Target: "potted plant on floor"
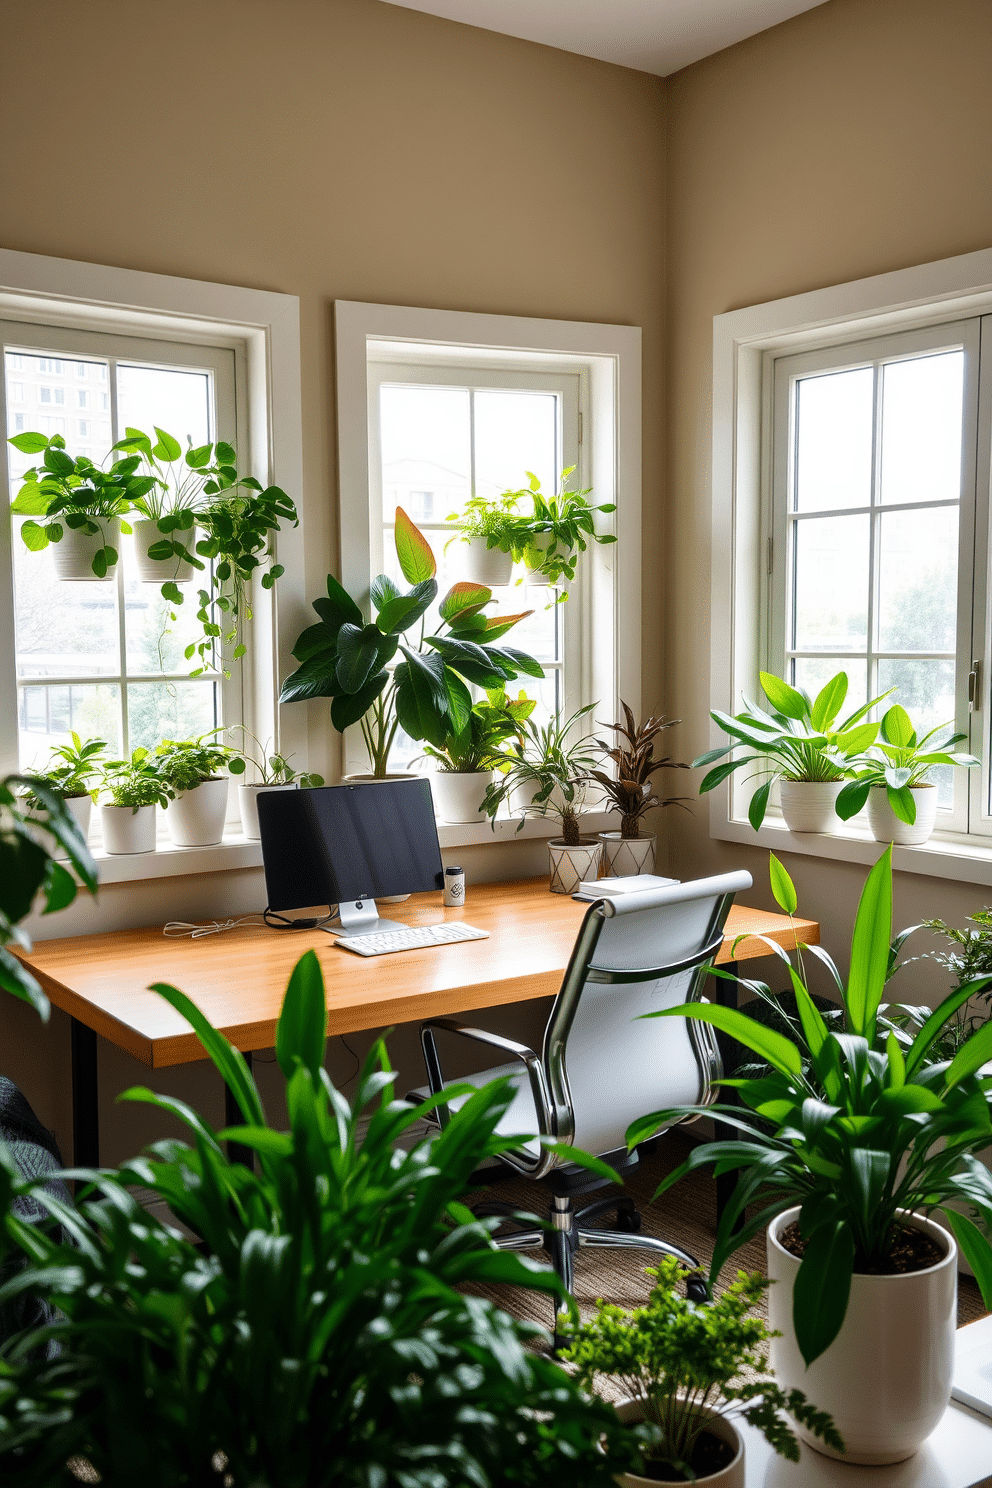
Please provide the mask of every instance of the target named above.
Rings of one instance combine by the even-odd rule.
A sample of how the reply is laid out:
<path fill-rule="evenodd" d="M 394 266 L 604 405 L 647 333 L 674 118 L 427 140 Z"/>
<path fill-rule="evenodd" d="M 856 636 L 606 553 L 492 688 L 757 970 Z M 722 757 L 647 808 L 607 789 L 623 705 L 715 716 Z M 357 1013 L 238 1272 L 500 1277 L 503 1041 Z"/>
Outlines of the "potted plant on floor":
<path fill-rule="evenodd" d="M 105 740 L 90 739 L 85 741 L 73 730 L 69 743 L 52 748 L 49 767 L 43 771 L 36 772 L 35 777 L 45 783 L 51 792 L 62 800 L 77 823 L 84 842 L 88 836 L 95 793 L 90 784 L 99 777 L 103 755 L 108 746 Z M 43 809 L 35 792 L 29 792 L 24 799 L 32 810 Z"/>
<path fill-rule="evenodd" d="M 113 577 L 112 570 L 118 561 L 120 533 L 133 530 L 124 518 L 154 484 L 152 478 L 136 474 L 141 460 L 135 455 L 115 460 L 106 471 L 85 456 L 71 457 L 61 436 L 27 432 L 10 437 L 9 442 L 22 453 L 42 455 L 41 465 L 27 469 L 11 509 L 13 515 L 29 517 L 21 526 L 21 538 L 31 551 L 41 551 L 53 543 L 56 575 L 62 580 L 104 581 Z"/>
<path fill-rule="evenodd" d="M 249 766 L 262 778 L 256 782 L 238 782 L 239 809 L 245 840 L 257 841 L 260 837 L 257 801 L 260 794 L 272 792 L 318 787 L 324 784 L 324 777 L 314 772 L 297 772 L 291 767 L 290 759 L 279 753 L 267 754 L 268 745 L 263 745 L 241 724 L 233 726 L 241 731 L 247 746 L 232 750 L 228 763 L 229 774 L 240 778 Z"/>
<path fill-rule="evenodd" d="M 388 754 L 399 726 L 414 741 L 426 741 L 437 749 L 466 727 L 473 706 L 468 684 L 495 689 L 522 674 L 539 678 L 545 675 L 538 661 L 518 650 L 497 644 L 529 612 L 507 616 L 487 616 L 484 612 L 492 599 L 490 588 L 462 581 L 453 585 L 438 607 L 439 625 L 430 635 L 421 622 L 418 636 L 409 636 L 437 599 L 436 564 L 431 547 L 401 507 L 396 509 L 395 540 L 399 568 L 411 588 L 405 595 L 387 575 L 378 575 L 369 590 L 374 617 L 371 621 L 331 574 L 327 578 L 327 596 L 313 602 L 319 621 L 302 632 L 292 651 L 301 666 L 283 683 L 279 701 L 292 702 L 318 697 L 331 697 L 331 722 L 339 732 L 360 723 L 374 778 L 388 778 Z M 393 666 L 398 651 L 404 659 Z"/>
<path fill-rule="evenodd" d="M 850 762 L 864 754 L 877 735 L 879 725 L 862 721 L 881 698 L 871 700 L 837 723 L 849 687 L 846 673 L 837 673 L 813 700 L 774 675 L 763 672 L 758 677 L 773 710 L 769 713 L 743 697 L 745 710 L 734 717 L 715 709 L 710 716 L 730 737 L 732 743 L 708 751 L 693 761 L 693 769 L 712 765 L 743 746 L 749 752 L 718 764 L 706 774 L 700 786 L 700 795 L 709 792 L 741 768 L 756 763 L 768 776 L 750 798 L 748 819 L 756 832 L 763 822 L 773 784 L 779 779 L 781 807 L 787 827 L 794 832 L 829 832 L 835 820 L 835 801 L 852 767 Z"/>
<path fill-rule="evenodd" d="M 848 820 L 867 804 L 871 831 L 876 841 L 905 846 L 920 845 L 928 840 L 936 821 L 939 791 L 930 778 L 933 769 L 942 765 L 972 767 L 981 764 L 975 756 L 954 751 L 954 746 L 968 738 L 963 732 L 935 741 L 951 724 L 941 724 L 919 738 L 906 711 L 896 703 L 884 714 L 876 740 L 857 770 L 856 778 L 844 785 L 837 798 L 836 811 L 841 820 Z"/>
<path fill-rule="evenodd" d="M 736 1189 L 719 1222 L 710 1274 L 711 1283 L 730 1254 L 768 1224 L 769 1321 L 782 1335 L 772 1342 L 771 1363 L 784 1388 L 802 1385 L 832 1417 L 853 1462 L 890 1463 L 910 1456 L 935 1427 L 949 1401 L 954 1350 L 957 1241 L 974 1270 L 987 1306 L 992 1302 L 992 1246 L 982 1229 L 951 1205 L 960 1200 L 987 1225 L 992 1218 L 992 1175 L 974 1155 L 992 1141 L 988 1099 L 978 1072 L 992 1054 L 992 1023 L 968 1038 L 951 1061 L 928 1062 L 934 1043 L 959 1007 L 990 981 L 984 977 L 955 991 L 937 1007 L 905 1051 L 892 1030 L 878 1049 L 878 1015 L 891 962 L 891 845 L 869 874 L 858 908 L 846 985 L 827 956 L 843 1006 L 843 1032 L 827 1026 L 809 994 L 804 975 L 789 966 L 800 1017 L 790 1038 L 733 1009 L 710 1004 L 686 1005 L 649 1016 L 681 1016 L 708 1022 L 760 1056 L 772 1069 L 763 1078 L 730 1080 L 744 1106 L 709 1106 L 709 1114 L 738 1128 L 737 1140 L 702 1144 L 661 1186 L 660 1193 L 700 1165 L 739 1173 Z M 782 866 L 772 857 L 772 887 L 778 904 L 790 915 L 796 911 L 796 892 Z M 626 1134 L 632 1147 L 674 1118 L 672 1110 L 634 1123 Z M 928 1217 L 937 1209 L 949 1229 Z"/>
<path fill-rule="evenodd" d="M 592 1393 L 600 1376 L 615 1379 L 628 1396 L 616 1409 L 622 1423 L 637 1428 L 636 1437 L 642 1461 L 618 1479 L 625 1488 L 648 1488 L 649 1483 L 693 1481 L 706 1488 L 744 1488 L 744 1443 L 732 1420 L 736 1416 L 761 1431 L 774 1450 L 793 1462 L 801 1458 L 797 1439 L 781 1413 L 789 1413 L 840 1452 L 844 1446 L 829 1417 L 813 1407 L 800 1390 L 783 1391 L 770 1375 L 766 1346 L 773 1334 L 753 1310 L 769 1284 L 761 1275 L 741 1273 L 716 1299 L 700 1305 L 679 1294 L 678 1287 L 688 1274 L 675 1257 L 666 1257 L 646 1274 L 654 1279 L 646 1305 L 632 1310 L 597 1300 L 594 1318 L 569 1331 L 561 1358 L 575 1366 L 578 1382 Z"/>
<path fill-rule="evenodd" d="M 509 1144 L 495 1132 L 513 1097 L 509 1080 L 475 1091 L 434 1140 L 399 1145 L 425 1109 L 392 1098 L 395 1078 L 379 1042 L 361 1068 L 352 1105 L 332 1086 L 323 1067 L 327 1010 L 319 962 L 312 950 L 295 967 L 277 1026 L 275 1047 L 290 1123 L 271 1123 L 244 1060 L 181 992 L 161 984 L 156 989 L 193 1027 L 243 1112 L 244 1124 L 222 1133 L 182 1102 L 138 1088 L 125 1097 L 159 1106 L 187 1128 L 188 1140 L 170 1136 L 119 1170 L 92 1174 L 92 1184 L 70 1204 L 58 1204 L 37 1180 L 24 1180 L 0 1153 L 0 1227 L 27 1264 L 0 1295 L 43 1295 L 59 1309 L 51 1328 L 28 1328 L 8 1344 L 0 1377 L 0 1480 L 9 1488 L 68 1481 L 67 1461 L 95 1481 L 172 1488 L 181 1483 L 366 1488 L 372 1483 L 450 1488 L 558 1484 L 563 1488 L 607 1488 L 633 1458 L 623 1429 L 607 1405 L 589 1398 L 556 1362 L 527 1346 L 543 1331 L 462 1290 L 498 1282 L 564 1295 L 552 1271 L 493 1248 L 488 1235 L 497 1222 L 476 1219 L 462 1201 L 475 1168 Z M 67 1226 L 73 1242 L 18 1222 L 11 1205 L 27 1194 Z M 134 1185 L 147 1187 L 180 1224 L 164 1224 L 136 1201 Z M 230 1160 L 224 1138 L 236 1140 L 256 1153 L 256 1170 Z"/>
<path fill-rule="evenodd" d="M 215 738 L 220 729 L 214 729 L 195 740 L 183 741 L 164 740 L 156 746 L 155 755 L 159 777 L 169 789 L 171 798 L 166 809 L 166 818 L 172 840 L 176 846 L 193 847 L 215 845 L 221 842 L 226 821 L 228 798 L 228 776 L 217 773 L 229 765 L 234 752 Z"/>
<path fill-rule="evenodd" d="M 620 831 L 599 834 L 603 847 L 603 866 L 606 876 L 627 876 L 655 872 L 655 834 L 641 834 L 642 823 L 648 810 L 682 802 L 681 796 L 660 798 L 653 789 L 651 777 L 658 769 L 689 769 L 687 765 L 668 756 L 656 758 L 654 753 L 656 737 L 681 721 L 650 717 L 638 726 L 629 706 L 621 700 L 624 721 L 607 726 L 619 736 L 615 745 L 599 739 L 596 746 L 617 771 L 614 776 L 599 768 L 590 772 L 590 778 L 599 785 L 606 798 L 620 814 Z"/>
<path fill-rule="evenodd" d="M 155 806 L 167 807 L 173 796 L 172 788 L 163 779 L 156 760 L 147 749 L 140 747 L 133 750 L 129 759 L 114 760 L 104 763 L 99 777 L 98 796 L 108 796 L 109 800 L 101 801 L 100 810 L 104 851 L 112 855 L 141 854 L 156 851 L 157 839 Z"/>
<path fill-rule="evenodd" d="M 521 691 L 516 700 L 510 700 L 502 689 L 489 690 L 486 701 L 474 705 L 466 725 L 458 734 L 448 735 L 442 748 L 425 745 L 424 753 L 439 765 L 430 781 L 437 811 L 442 822 L 467 823 L 484 820 L 483 798 L 497 770 L 505 765 L 507 740 L 520 737 L 522 726 L 537 705 Z"/>

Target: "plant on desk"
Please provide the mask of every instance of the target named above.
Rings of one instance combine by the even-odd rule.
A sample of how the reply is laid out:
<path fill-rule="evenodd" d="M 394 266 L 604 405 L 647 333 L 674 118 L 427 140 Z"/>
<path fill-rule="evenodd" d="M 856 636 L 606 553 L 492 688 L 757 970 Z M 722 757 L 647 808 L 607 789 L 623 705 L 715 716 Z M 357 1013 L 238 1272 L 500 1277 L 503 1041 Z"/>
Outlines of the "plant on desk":
<path fill-rule="evenodd" d="M 604 851 L 604 869 L 609 875 L 624 876 L 655 872 L 655 834 L 642 835 L 642 823 L 649 809 L 681 803 L 682 797 L 659 797 L 653 787 L 652 776 L 659 769 L 689 769 L 687 765 L 668 756 L 655 757 L 655 742 L 660 734 L 677 725 L 679 720 L 650 717 L 638 726 L 629 705 L 621 701 L 623 721 L 607 726 L 618 736 L 615 744 L 597 740 L 603 764 L 612 763 L 616 773 L 610 775 L 605 768 L 592 770 L 589 777 L 598 784 L 610 805 L 620 813 L 620 832 L 600 833 Z"/>
<path fill-rule="evenodd" d="M 164 740 L 156 746 L 155 757 L 159 775 L 169 790 L 171 799 L 165 813 L 173 844 L 185 847 L 213 846 L 222 840 L 228 804 L 228 778 L 218 772 L 227 768 L 235 755 L 233 750 L 215 739 L 221 728 L 215 728 L 197 739 L 184 741 Z"/>
<path fill-rule="evenodd" d="M 101 771 L 98 794 L 110 798 L 101 802 L 101 820 L 104 848 L 111 856 L 155 851 L 157 837 L 155 810 L 157 806 L 167 807 L 173 796 L 172 789 L 163 778 L 156 759 L 147 748 L 137 747 L 128 759 L 112 760 L 105 763 Z"/>
<path fill-rule="evenodd" d="M 563 1295 L 553 1273 L 489 1245 L 497 1220 L 477 1220 L 462 1202 L 475 1168 L 516 1141 L 495 1134 L 513 1095 L 509 1081 L 459 1092 L 469 1097 L 440 1135 L 406 1150 L 396 1144 L 425 1110 L 391 1098 L 394 1077 L 380 1043 L 364 1062 L 352 1106 L 332 1085 L 323 1067 L 327 1011 L 319 963 L 312 950 L 297 962 L 276 1029 L 276 1055 L 285 1083 L 288 1131 L 270 1124 L 246 1063 L 182 993 L 160 984 L 156 990 L 191 1023 L 244 1113 L 244 1125 L 221 1133 L 180 1100 L 134 1089 L 126 1098 L 153 1104 L 186 1126 L 189 1139 L 168 1138 L 116 1172 L 100 1172 L 73 1205 L 59 1204 L 35 1181 L 20 1179 L 0 1153 L 0 1226 L 28 1266 L 0 1295 L 42 1293 L 61 1309 L 53 1327 L 25 1332 L 8 1346 L 0 1370 L 0 1481 L 12 1488 L 66 1481 L 66 1460 L 82 1457 L 107 1484 L 161 1488 L 226 1482 L 270 1488 L 368 1488 L 372 1484 L 430 1488 L 497 1488 L 517 1484 L 607 1488 L 633 1455 L 612 1409 L 588 1398 L 558 1364 L 527 1346 L 543 1330 L 512 1319 L 467 1287 L 506 1282 Z M 69 1230 L 73 1244 L 27 1228 L 10 1211 L 15 1196 L 32 1196 Z M 135 1199 L 134 1184 L 150 1189 L 200 1241 L 157 1219 Z M 223 1139 L 232 1137 L 257 1153 L 258 1172 L 228 1160 Z"/>

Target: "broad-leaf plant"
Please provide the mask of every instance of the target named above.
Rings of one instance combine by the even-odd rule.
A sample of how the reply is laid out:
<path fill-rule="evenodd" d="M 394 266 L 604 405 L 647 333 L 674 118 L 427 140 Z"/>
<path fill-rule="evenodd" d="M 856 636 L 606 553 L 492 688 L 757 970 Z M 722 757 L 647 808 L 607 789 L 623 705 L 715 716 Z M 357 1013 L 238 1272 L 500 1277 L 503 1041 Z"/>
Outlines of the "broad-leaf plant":
<path fill-rule="evenodd" d="M 848 820 L 863 808 L 873 787 L 884 787 L 889 805 L 898 819 L 911 826 L 916 821 L 916 800 L 913 787 L 937 788 L 930 783 L 930 772 L 939 765 L 970 767 L 981 763 L 974 755 L 954 751 L 954 746 L 966 740 L 967 735 L 959 732 L 938 739 L 950 725 L 946 723 L 935 727 L 919 738 L 905 709 L 895 703 L 883 716 L 877 737 L 864 760 L 859 762 L 855 778 L 844 785 L 838 796 L 835 809 L 841 820 Z"/>

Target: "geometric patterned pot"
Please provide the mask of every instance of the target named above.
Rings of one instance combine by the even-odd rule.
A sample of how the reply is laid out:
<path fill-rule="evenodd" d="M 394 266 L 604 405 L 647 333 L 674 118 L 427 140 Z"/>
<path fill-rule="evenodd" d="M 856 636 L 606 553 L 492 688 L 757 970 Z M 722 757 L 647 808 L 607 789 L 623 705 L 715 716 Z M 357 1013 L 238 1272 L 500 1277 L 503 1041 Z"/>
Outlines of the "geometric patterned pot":
<path fill-rule="evenodd" d="M 551 863 L 551 878 L 550 889 L 552 893 L 571 894 L 575 892 L 580 882 L 598 879 L 602 849 L 598 838 L 581 838 L 578 845 L 566 845 L 562 839 L 551 839 L 548 844 Z"/>
<path fill-rule="evenodd" d="M 606 832 L 598 834 L 603 847 L 603 876 L 624 877 L 654 873 L 656 837 L 652 834 L 636 838 L 623 838 L 619 832 Z"/>

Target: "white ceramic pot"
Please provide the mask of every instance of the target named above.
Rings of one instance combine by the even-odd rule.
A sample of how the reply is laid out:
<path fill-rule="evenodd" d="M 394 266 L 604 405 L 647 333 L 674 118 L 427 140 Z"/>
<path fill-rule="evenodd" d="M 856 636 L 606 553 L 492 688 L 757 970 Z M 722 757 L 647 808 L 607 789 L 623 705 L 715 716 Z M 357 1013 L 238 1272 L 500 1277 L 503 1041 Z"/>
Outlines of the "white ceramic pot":
<path fill-rule="evenodd" d="M 745 1488 L 745 1455 L 743 1439 L 733 1424 L 708 1408 L 703 1408 L 699 1413 L 707 1418 L 707 1429 L 734 1449 L 735 1454 L 731 1462 L 718 1472 L 695 1478 L 696 1488 Z M 627 1400 L 617 1404 L 615 1408 L 618 1418 L 625 1424 L 634 1424 L 644 1419 L 641 1404 L 633 1400 Z M 659 1481 L 666 1481 L 631 1473 L 623 1473 L 616 1479 L 622 1488 L 655 1488 Z"/>
<path fill-rule="evenodd" d="M 187 560 L 173 556 L 166 560 L 156 560 L 148 557 L 148 548 L 158 541 L 171 539 L 179 542 L 185 547 L 195 547 L 196 534 L 194 529 L 177 530 L 171 533 L 162 533 L 155 519 L 145 519 L 134 522 L 136 564 L 140 582 L 161 584 L 169 581 L 181 584 L 193 580 L 200 573 Z"/>
<path fill-rule="evenodd" d="M 114 578 L 114 566 L 109 567 L 106 575 L 101 579 L 92 569 L 93 555 L 108 543 L 120 552 L 120 519 L 101 520 L 102 531 L 95 534 L 88 534 L 81 530 L 64 526 L 63 536 L 60 541 L 52 545 L 53 563 L 57 577 L 64 581 L 112 582 Z"/>
<path fill-rule="evenodd" d="M 781 810 L 787 827 L 794 832 L 826 833 L 837 829 L 839 821 L 835 811 L 836 799 L 844 784 L 843 780 L 825 783 L 813 783 L 794 781 L 783 778 L 779 781 Z"/>
<path fill-rule="evenodd" d="M 156 808 L 153 804 L 136 808 L 106 804 L 100 807 L 104 850 L 111 855 L 141 854 L 156 851 Z"/>
<path fill-rule="evenodd" d="M 512 556 L 497 549 L 487 547 L 485 539 L 474 539 L 466 543 L 461 543 L 453 550 L 454 566 L 460 580 L 484 585 L 490 587 L 500 587 L 509 585 L 512 571 Z"/>
<path fill-rule="evenodd" d="M 227 812 L 228 790 L 228 776 L 205 780 L 191 790 L 178 792 L 166 809 L 166 819 L 173 844 L 182 847 L 197 847 L 219 844 L 222 839 Z"/>
<path fill-rule="evenodd" d="M 869 792 L 868 801 L 868 814 L 870 827 L 875 840 L 881 843 L 892 843 L 903 846 L 914 846 L 923 844 L 928 840 L 934 828 L 938 806 L 938 789 L 932 785 L 912 786 L 916 810 L 916 819 L 912 826 L 900 820 L 889 805 L 885 786 L 873 786 Z"/>
<path fill-rule="evenodd" d="M 837 1455 L 797 1423 L 796 1433 L 818 1452 L 850 1463 L 879 1464 L 898 1462 L 911 1456 L 937 1425 L 950 1400 L 954 1359 L 957 1283 L 957 1247 L 951 1234 L 933 1221 L 916 1215 L 908 1222 L 935 1238 L 946 1250 L 942 1261 L 926 1270 L 896 1275 L 854 1275 L 844 1324 L 831 1346 L 807 1369 L 796 1343 L 792 1322 L 793 1288 L 801 1261 L 783 1248 L 777 1236 L 799 1216 L 796 1206 L 779 1216 L 768 1229 L 769 1327 L 782 1333 L 770 1343 L 770 1364 L 782 1389 L 800 1388 L 818 1408 L 829 1412 L 846 1445 L 846 1453 Z"/>
<path fill-rule="evenodd" d="M 238 789 L 238 800 L 243 832 L 246 840 L 255 841 L 260 840 L 260 833 L 257 802 L 260 794 L 297 790 L 299 785 L 295 782 L 287 784 L 239 784 Z"/>
<path fill-rule="evenodd" d="M 540 781 L 530 781 L 514 787 L 508 794 L 507 804 L 510 814 L 515 816 L 527 814 L 534 803 L 534 799 L 540 788 Z"/>
<path fill-rule="evenodd" d="M 566 894 L 574 893 L 581 881 L 596 880 L 599 876 L 602 848 L 597 838 L 581 838 L 578 845 L 568 845 L 561 839 L 551 839 L 548 844 L 551 864 L 551 892 Z"/>
<path fill-rule="evenodd" d="M 84 841 L 88 839 L 92 810 L 92 798 L 88 793 L 81 796 L 64 798 L 64 805 L 76 821 Z M 56 860 L 63 861 L 67 860 L 68 855 L 62 852 L 54 854 Z"/>
<path fill-rule="evenodd" d="M 547 587 L 551 582 L 546 575 L 539 570 L 525 568 L 525 582 L 530 585 Z M 542 553 L 546 552 L 550 544 L 551 533 L 536 534 L 531 545 Z"/>
<path fill-rule="evenodd" d="M 598 835 L 603 848 L 602 866 L 604 876 L 626 877 L 642 874 L 653 874 L 655 870 L 655 854 L 656 836 L 651 834 L 636 838 L 623 838 L 619 832 L 605 832 Z"/>
<path fill-rule="evenodd" d="M 439 770 L 430 777 L 431 789 L 437 814 L 442 821 L 448 823 L 475 823 L 487 820 L 485 813 L 481 809 L 481 803 L 487 789 L 494 779 L 494 771 L 464 772 L 451 772 Z"/>

